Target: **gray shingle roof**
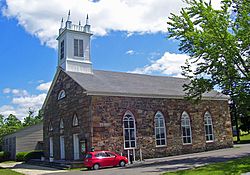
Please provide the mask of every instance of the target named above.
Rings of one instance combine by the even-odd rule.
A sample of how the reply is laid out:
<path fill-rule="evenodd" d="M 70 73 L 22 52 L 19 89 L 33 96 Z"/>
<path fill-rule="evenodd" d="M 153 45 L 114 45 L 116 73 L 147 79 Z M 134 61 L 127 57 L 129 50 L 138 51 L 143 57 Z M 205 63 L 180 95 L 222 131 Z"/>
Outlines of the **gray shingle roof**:
<path fill-rule="evenodd" d="M 183 98 L 185 94 L 182 87 L 185 82 L 187 82 L 188 79 L 163 76 L 155 76 L 149 75 L 128 73 L 116 72 L 108 71 L 94 70 L 93 74 L 87 74 L 72 72 L 66 72 L 67 74 L 86 90 L 88 94 L 95 95 L 131 96 L 139 96 L 146 97 L 153 96 L 158 98 L 162 97 L 166 98 L 167 97 Z M 221 99 L 226 99 L 228 97 L 216 91 L 212 91 L 203 95 L 204 98 Z"/>

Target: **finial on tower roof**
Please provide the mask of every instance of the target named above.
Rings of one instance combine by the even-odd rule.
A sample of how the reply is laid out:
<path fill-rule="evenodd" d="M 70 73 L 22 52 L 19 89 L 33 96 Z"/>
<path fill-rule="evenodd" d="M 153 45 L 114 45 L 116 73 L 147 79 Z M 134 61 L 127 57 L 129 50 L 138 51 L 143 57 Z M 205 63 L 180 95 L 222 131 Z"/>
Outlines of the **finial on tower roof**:
<path fill-rule="evenodd" d="M 70 18 L 70 11 L 69 9 L 67 21 L 68 21 L 72 20 Z"/>
<path fill-rule="evenodd" d="M 63 28 L 63 17 L 61 20 L 61 27 L 59 28 Z"/>
<path fill-rule="evenodd" d="M 79 26 L 81 26 L 81 21 L 79 21 Z"/>
<path fill-rule="evenodd" d="M 87 13 L 86 21 L 86 25 L 90 24 L 89 23 L 89 17 Z"/>

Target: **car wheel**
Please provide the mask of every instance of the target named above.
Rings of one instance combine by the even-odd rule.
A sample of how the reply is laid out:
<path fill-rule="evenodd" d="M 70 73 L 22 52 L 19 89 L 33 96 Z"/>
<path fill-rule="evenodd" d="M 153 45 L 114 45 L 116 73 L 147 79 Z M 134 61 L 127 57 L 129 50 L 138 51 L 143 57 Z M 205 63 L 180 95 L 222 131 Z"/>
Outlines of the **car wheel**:
<path fill-rule="evenodd" d="M 100 164 L 94 164 L 93 167 L 94 170 L 98 170 L 100 166 L 98 165 Z"/>
<path fill-rule="evenodd" d="M 119 165 L 122 167 L 124 167 L 126 165 L 125 161 L 121 160 L 123 161 L 120 161 Z"/>

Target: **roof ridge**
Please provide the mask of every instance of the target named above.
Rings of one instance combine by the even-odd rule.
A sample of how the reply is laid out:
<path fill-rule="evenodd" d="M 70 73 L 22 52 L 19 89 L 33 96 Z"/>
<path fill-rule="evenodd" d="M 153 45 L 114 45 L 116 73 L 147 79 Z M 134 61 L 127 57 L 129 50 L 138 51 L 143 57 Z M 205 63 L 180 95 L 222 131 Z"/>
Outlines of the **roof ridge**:
<path fill-rule="evenodd" d="M 165 75 L 158 75 L 144 74 L 129 72 L 123 72 L 115 71 L 101 70 L 93 70 L 93 72 L 108 72 L 106 73 L 110 72 L 113 73 L 125 74 L 134 75 L 143 76 L 158 77 L 167 78 L 178 79 L 187 80 L 187 78 L 181 77 L 176 77 Z"/>

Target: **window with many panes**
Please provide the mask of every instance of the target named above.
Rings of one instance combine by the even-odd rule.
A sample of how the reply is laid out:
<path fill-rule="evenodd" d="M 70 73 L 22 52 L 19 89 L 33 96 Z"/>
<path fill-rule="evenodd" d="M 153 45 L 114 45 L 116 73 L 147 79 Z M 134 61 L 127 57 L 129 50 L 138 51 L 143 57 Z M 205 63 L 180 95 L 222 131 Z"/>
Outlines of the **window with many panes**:
<path fill-rule="evenodd" d="M 136 147 L 136 131 L 135 120 L 133 114 L 129 111 L 127 111 L 124 116 L 123 119 L 123 124 L 124 140 L 124 147 L 125 149 L 134 148 Z"/>
<path fill-rule="evenodd" d="M 181 121 L 182 136 L 183 144 L 191 144 L 192 142 L 192 135 L 190 122 L 190 118 L 188 114 L 186 114 L 188 113 L 184 111 L 182 114 Z"/>
<path fill-rule="evenodd" d="M 64 39 L 60 44 L 60 59 L 63 59 L 64 57 Z"/>
<path fill-rule="evenodd" d="M 161 112 L 157 112 L 154 119 L 155 125 L 155 132 L 156 146 L 165 146 L 166 144 L 166 130 L 164 117 L 162 113 Z"/>
<path fill-rule="evenodd" d="M 210 113 L 208 112 L 206 112 L 204 116 L 204 118 L 205 132 L 206 142 L 212 142 L 214 139 L 213 131 L 212 118 Z"/>
<path fill-rule="evenodd" d="M 81 57 L 85 56 L 83 54 L 83 40 L 78 39 L 74 39 L 74 56 Z"/>

